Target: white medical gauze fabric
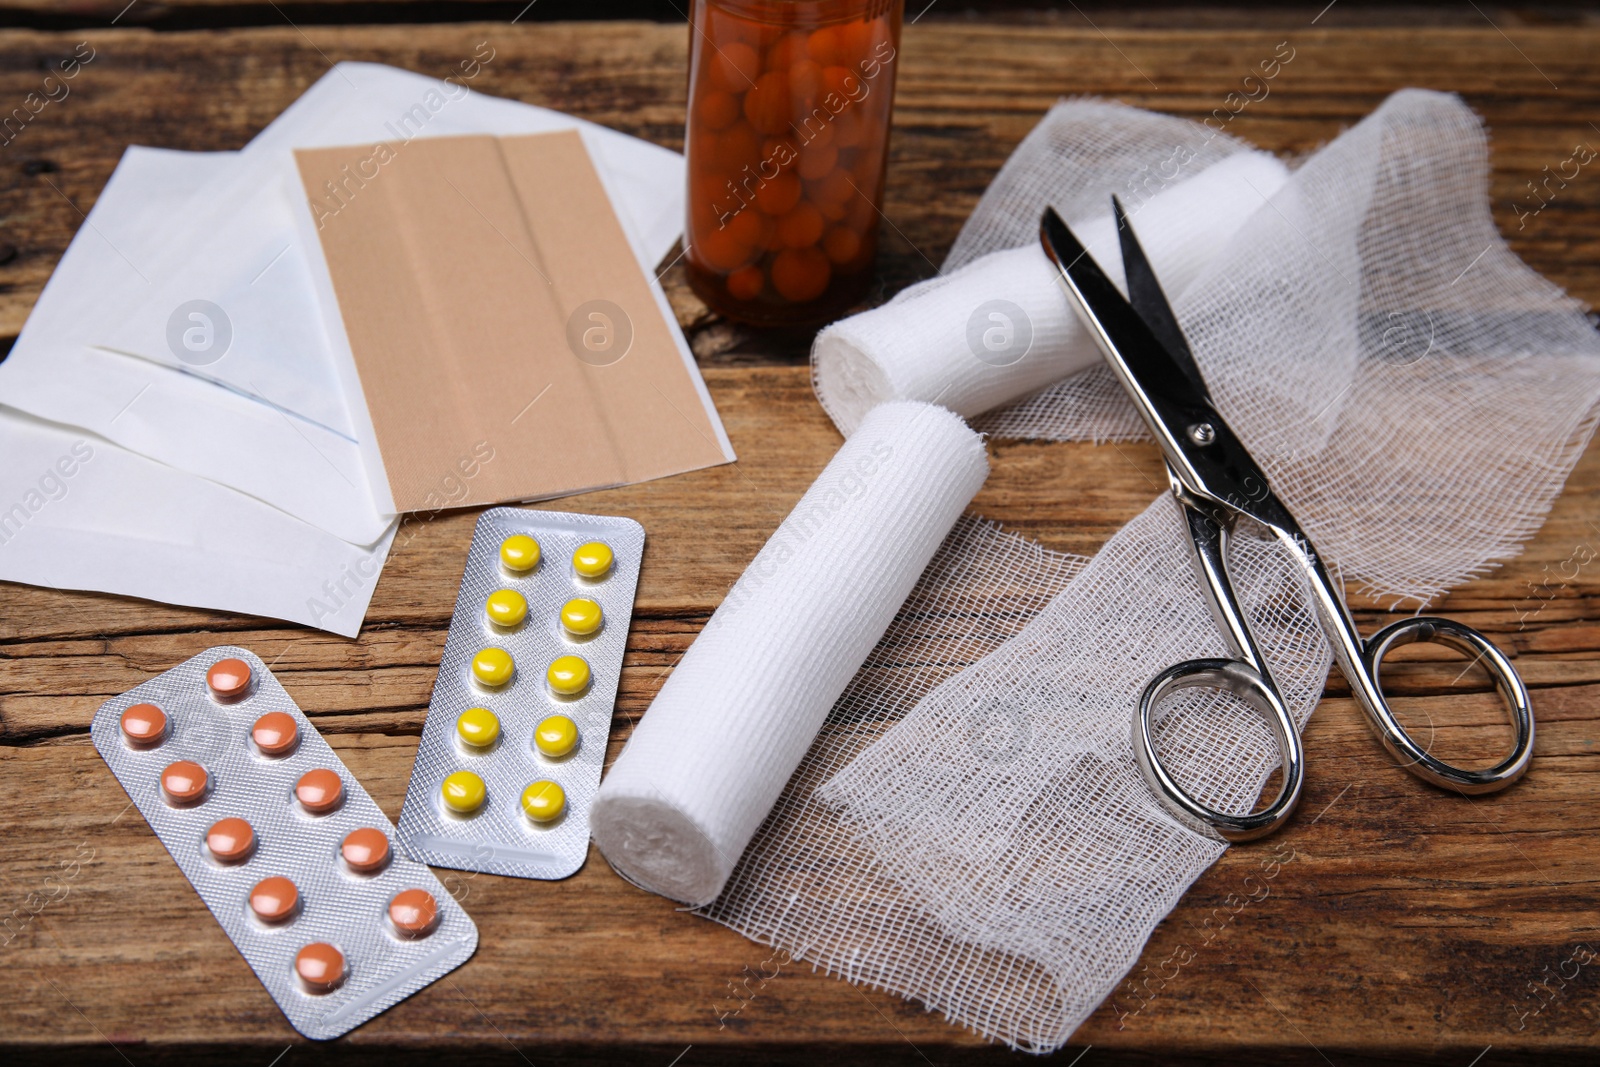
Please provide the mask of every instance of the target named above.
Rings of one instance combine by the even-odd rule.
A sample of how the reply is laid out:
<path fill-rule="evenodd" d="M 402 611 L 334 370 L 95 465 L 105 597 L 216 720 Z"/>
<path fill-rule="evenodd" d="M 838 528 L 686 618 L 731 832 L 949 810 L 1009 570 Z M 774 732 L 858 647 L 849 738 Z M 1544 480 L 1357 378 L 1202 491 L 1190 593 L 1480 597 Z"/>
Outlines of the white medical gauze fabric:
<path fill-rule="evenodd" d="M 933 405 L 905 402 L 882 405 L 849 438 L 743 574 L 667 680 L 602 783 L 591 813 L 592 838 L 614 868 L 641 887 L 698 906 L 717 897 L 742 852 L 815 738 L 827 713 L 883 634 L 939 546 L 983 482 L 989 469 L 982 441 L 958 416 Z"/>
<path fill-rule="evenodd" d="M 1172 500 L 1164 494 L 1078 571 L 1029 544 L 961 526 L 849 689 L 706 916 L 839 975 L 910 996 L 974 1031 L 1036 1053 L 1061 1047 L 1136 961 L 1150 933 L 1225 846 L 1180 827 L 1159 808 L 1135 767 L 1128 733 L 1137 695 L 1155 674 L 1177 660 L 1221 653 Z M 1422 603 L 1513 554 L 1537 527 L 1593 433 L 1600 408 L 1600 340 L 1577 305 L 1510 253 L 1489 215 L 1487 138 L 1472 112 L 1454 96 L 1407 89 L 1307 159 L 1177 300 L 1175 309 L 1219 407 L 1334 570 L 1369 593 Z M 1017 241 L 1024 217 L 1075 199 L 1081 187 L 1059 188 L 1053 170 L 1076 128 L 1094 131 L 1072 173 L 1102 193 L 1166 158 L 1154 145 L 1145 163 L 1107 152 L 1107 104 L 1058 106 L 1012 157 L 955 248 L 970 259 Z M 1278 759 L 1258 716 L 1221 693 L 1186 691 L 1163 707 L 1159 743 L 1177 778 L 1214 807 L 1247 810 Z M 1291 711 L 1302 723 L 1320 694 L 1328 657 L 1294 567 L 1246 528 L 1231 546 L 1232 577 Z M 1047 390 L 1018 410 L 1055 436 L 1093 436 L 1136 426 L 1124 398 L 1091 385 Z"/>
<path fill-rule="evenodd" d="M 1060 1046 L 1135 960 L 1149 932 L 1225 846 L 1174 823 L 1149 791 L 1132 762 L 1129 711 L 1151 672 L 1190 656 L 1225 654 L 1177 529 L 1177 507 L 1164 495 L 1088 561 L 1059 554 L 968 519 L 957 529 L 843 698 L 709 916 L 847 978 L 911 996 L 982 1033 L 1037 1052 Z M 1191 690 L 1172 702 L 1159 738 L 1167 765 L 1208 804 L 1246 810 L 1275 763 L 1275 742 L 1257 714 L 1217 694 Z M 1302 725 L 1316 702 L 1330 662 L 1325 643 L 1301 608 L 1294 564 L 1271 543 L 1243 535 L 1232 555 L 1248 576 L 1236 590 L 1253 617 L 1288 706 Z"/>
<path fill-rule="evenodd" d="M 935 402 L 969 418 L 1024 396 L 1100 362 L 1098 349 L 1062 295 L 1057 272 L 1035 238 L 1020 247 L 993 252 L 959 269 L 907 288 L 886 304 L 835 323 L 818 334 L 812 353 L 815 392 L 824 408 L 846 435 L 875 404 L 897 398 Z M 1151 262 L 1171 295 L 1183 292 L 1240 227 L 1288 179 L 1285 166 L 1269 154 L 1241 149 L 1200 171 L 1173 163 L 1174 183 L 1146 199 L 1123 205 L 1137 218 Z M 1074 231 L 1109 275 L 1122 282 L 1120 247 L 1108 195 L 1075 219 Z"/>

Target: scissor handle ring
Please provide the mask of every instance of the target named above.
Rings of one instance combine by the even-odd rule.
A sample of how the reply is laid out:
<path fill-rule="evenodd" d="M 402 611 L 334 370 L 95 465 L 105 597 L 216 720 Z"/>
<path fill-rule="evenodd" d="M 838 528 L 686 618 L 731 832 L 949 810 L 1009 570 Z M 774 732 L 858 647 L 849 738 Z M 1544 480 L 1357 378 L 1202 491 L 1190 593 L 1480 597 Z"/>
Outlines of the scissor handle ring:
<path fill-rule="evenodd" d="M 1133 719 L 1133 749 L 1142 774 L 1166 810 L 1187 827 L 1200 834 L 1233 842 L 1249 841 L 1273 833 L 1292 814 L 1299 800 L 1304 777 L 1304 754 L 1298 730 L 1278 694 L 1255 669 L 1240 661 L 1223 659 L 1197 659 L 1176 664 L 1155 677 L 1145 689 Z M 1251 814 L 1237 815 L 1216 811 L 1194 798 L 1165 770 L 1155 746 L 1151 727 L 1156 706 L 1173 692 L 1198 687 L 1221 688 L 1233 693 L 1262 714 L 1275 733 L 1281 756 L 1282 782 L 1278 795 L 1265 809 Z"/>
<path fill-rule="evenodd" d="M 1490 793 L 1506 788 L 1522 776 L 1530 764 L 1536 730 L 1528 691 L 1510 661 L 1479 631 L 1460 623 L 1440 617 L 1416 616 L 1386 626 L 1365 643 L 1363 654 L 1374 700 L 1362 702 L 1378 738 L 1400 766 L 1432 784 L 1471 795 Z M 1413 740 L 1391 711 L 1383 694 L 1380 673 L 1382 660 L 1393 647 L 1419 641 L 1439 642 L 1453 647 L 1486 664 L 1506 704 L 1516 738 L 1511 753 L 1497 765 L 1481 770 L 1462 769 L 1435 758 Z"/>

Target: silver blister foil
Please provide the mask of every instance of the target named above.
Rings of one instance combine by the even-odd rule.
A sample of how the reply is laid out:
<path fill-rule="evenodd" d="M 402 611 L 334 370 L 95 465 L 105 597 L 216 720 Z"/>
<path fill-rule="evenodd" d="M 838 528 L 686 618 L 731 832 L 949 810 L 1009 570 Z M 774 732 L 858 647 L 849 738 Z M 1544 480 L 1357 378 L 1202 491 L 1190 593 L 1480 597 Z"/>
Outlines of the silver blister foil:
<path fill-rule="evenodd" d="M 399 825 L 400 840 L 412 857 L 439 866 L 528 878 L 560 879 L 577 872 L 586 860 L 589 837 L 589 810 L 599 785 L 644 545 L 644 529 L 632 519 L 509 508 L 486 510 L 477 523 Z M 520 796 L 532 782 L 543 779 L 556 782 L 566 794 L 566 813 L 553 823 L 537 824 L 523 814 Z M 578 726 L 578 748 L 558 760 L 545 757 L 534 744 L 535 726 L 552 713 L 567 715 Z M 555 696 L 546 683 L 546 668 L 556 657 L 578 654 L 590 664 L 591 684 L 576 697 Z M 441 789 L 447 775 L 464 770 L 476 774 L 486 786 L 486 800 L 476 812 L 462 816 L 444 805 Z M 470 672 L 473 656 L 490 645 L 510 653 L 516 666 L 512 680 L 496 690 L 480 685 Z M 462 712 L 479 707 L 492 711 L 501 722 L 498 742 L 483 751 L 461 741 L 455 725 Z M 562 628 L 559 614 L 565 601 L 583 596 L 600 604 L 605 623 L 597 634 L 575 638 Z M 508 631 L 490 622 L 485 606 L 488 596 L 501 588 L 520 592 L 529 604 L 526 620 Z M 529 535 L 540 544 L 540 565 L 524 577 L 506 569 L 499 558 L 502 541 L 515 534 Z M 614 565 L 604 578 L 586 579 L 572 568 L 573 551 L 590 540 L 607 543 L 614 553 Z"/>
<path fill-rule="evenodd" d="M 241 647 L 215 647 L 102 704 L 90 728 L 95 747 L 199 895 L 296 1030 L 313 1040 L 336 1038 L 423 988 L 471 958 L 477 946 L 477 927 L 426 866 L 405 856 L 386 817 L 259 658 Z M 345 958 L 344 980 L 330 992 L 311 993 L 294 970 L 300 948 L 318 941 L 336 946 Z M 287 877 L 298 890 L 300 909 L 287 921 L 269 926 L 256 917 L 248 905 L 252 888 L 269 876 Z M 431 933 L 410 940 L 389 922 L 389 903 L 398 893 L 423 889 L 438 903 L 438 920 Z M 341 843 L 352 830 L 371 827 L 390 838 L 389 864 L 376 874 L 355 874 L 341 858 Z M 244 818 L 255 832 L 255 850 L 242 862 L 223 864 L 206 846 L 207 831 L 221 819 Z M 295 785 L 306 772 L 321 768 L 339 774 L 344 799 L 338 808 L 324 815 L 310 815 L 295 798 Z M 202 799 L 185 807 L 170 804 L 160 785 L 163 769 L 182 759 L 204 767 L 210 784 Z M 275 759 L 264 755 L 251 739 L 253 725 L 266 712 L 285 712 L 295 720 L 300 740 L 293 752 Z M 229 658 L 243 660 L 253 671 L 252 688 L 242 700 L 225 704 L 212 697 L 205 680 L 210 666 Z M 127 742 L 120 725 L 124 711 L 134 704 L 159 706 L 168 719 L 165 738 L 149 748 Z"/>

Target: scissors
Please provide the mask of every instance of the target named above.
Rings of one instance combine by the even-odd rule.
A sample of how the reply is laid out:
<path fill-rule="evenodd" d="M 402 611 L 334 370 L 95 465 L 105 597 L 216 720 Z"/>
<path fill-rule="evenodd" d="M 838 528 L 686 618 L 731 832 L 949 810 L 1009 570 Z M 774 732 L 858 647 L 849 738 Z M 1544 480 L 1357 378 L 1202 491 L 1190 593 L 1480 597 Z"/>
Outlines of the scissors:
<path fill-rule="evenodd" d="M 1339 666 L 1381 743 L 1399 764 L 1424 781 L 1471 796 L 1497 791 L 1515 782 L 1529 766 L 1535 726 L 1526 688 L 1510 661 L 1477 630 L 1446 618 L 1418 616 L 1400 620 L 1364 641 L 1324 563 L 1282 502 L 1271 492 L 1268 479 L 1216 409 L 1178 322 L 1118 200 L 1112 197 L 1129 296 L 1125 299 L 1053 209 L 1044 211 L 1040 230 L 1043 247 L 1058 269 L 1067 295 L 1162 450 L 1192 550 L 1192 561 L 1230 658 L 1191 659 L 1162 670 L 1146 687 L 1133 716 L 1132 741 L 1139 769 L 1163 806 L 1183 824 L 1200 833 L 1230 841 L 1246 841 L 1269 835 L 1288 819 L 1299 800 L 1304 776 L 1304 754 L 1301 740 L 1229 581 L 1228 544 L 1240 518 L 1259 523 L 1290 553 L 1307 578 L 1315 614 Z M 1230 691 L 1264 717 L 1276 737 L 1281 759 L 1281 786 L 1277 797 L 1261 811 L 1241 816 L 1217 811 L 1195 799 L 1164 768 L 1152 738 L 1153 712 L 1169 695 L 1191 687 Z M 1417 641 L 1435 641 L 1452 646 L 1486 665 L 1507 706 L 1516 739 L 1511 754 L 1493 767 L 1474 771 L 1443 763 L 1414 741 L 1390 710 L 1381 686 L 1380 665 L 1391 648 Z"/>

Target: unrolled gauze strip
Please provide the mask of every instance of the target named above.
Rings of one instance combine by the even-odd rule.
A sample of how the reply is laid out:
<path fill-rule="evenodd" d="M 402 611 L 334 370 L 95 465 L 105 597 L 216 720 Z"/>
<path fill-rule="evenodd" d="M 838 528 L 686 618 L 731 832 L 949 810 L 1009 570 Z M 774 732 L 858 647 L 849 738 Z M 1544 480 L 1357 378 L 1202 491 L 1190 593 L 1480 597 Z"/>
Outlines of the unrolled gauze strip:
<path fill-rule="evenodd" d="M 812 352 L 814 384 L 819 401 L 842 432 L 849 434 L 873 406 L 891 399 L 934 401 L 968 418 L 1005 404 L 1099 362 L 1099 352 L 1078 322 L 1058 284 L 1056 272 L 1035 241 L 1022 247 L 991 253 L 954 272 L 907 288 L 889 303 L 835 323 L 819 334 Z M 1266 152 L 1240 151 L 1138 204 L 1128 203 L 1135 230 L 1170 298 L 1180 295 L 1250 216 L 1288 180 L 1285 166 Z M 1108 275 L 1122 285 L 1121 255 L 1108 195 L 1104 214 L 1074 221 L 1073 229 Z"/>
<path fill-rule="evenodd" d="M 670 676 L 604 781 L 591 811 L 591 836 L 607 859 L 624 877 L 649 890 L 696 906 L 713 901 L 815 737 L 834 703 L 887 628 L 941 543 L 985 479 L 989 467 L 981 438 L 948 410 L 921 402 L 892 402 L 869 413 L 743 574 Z"/>

